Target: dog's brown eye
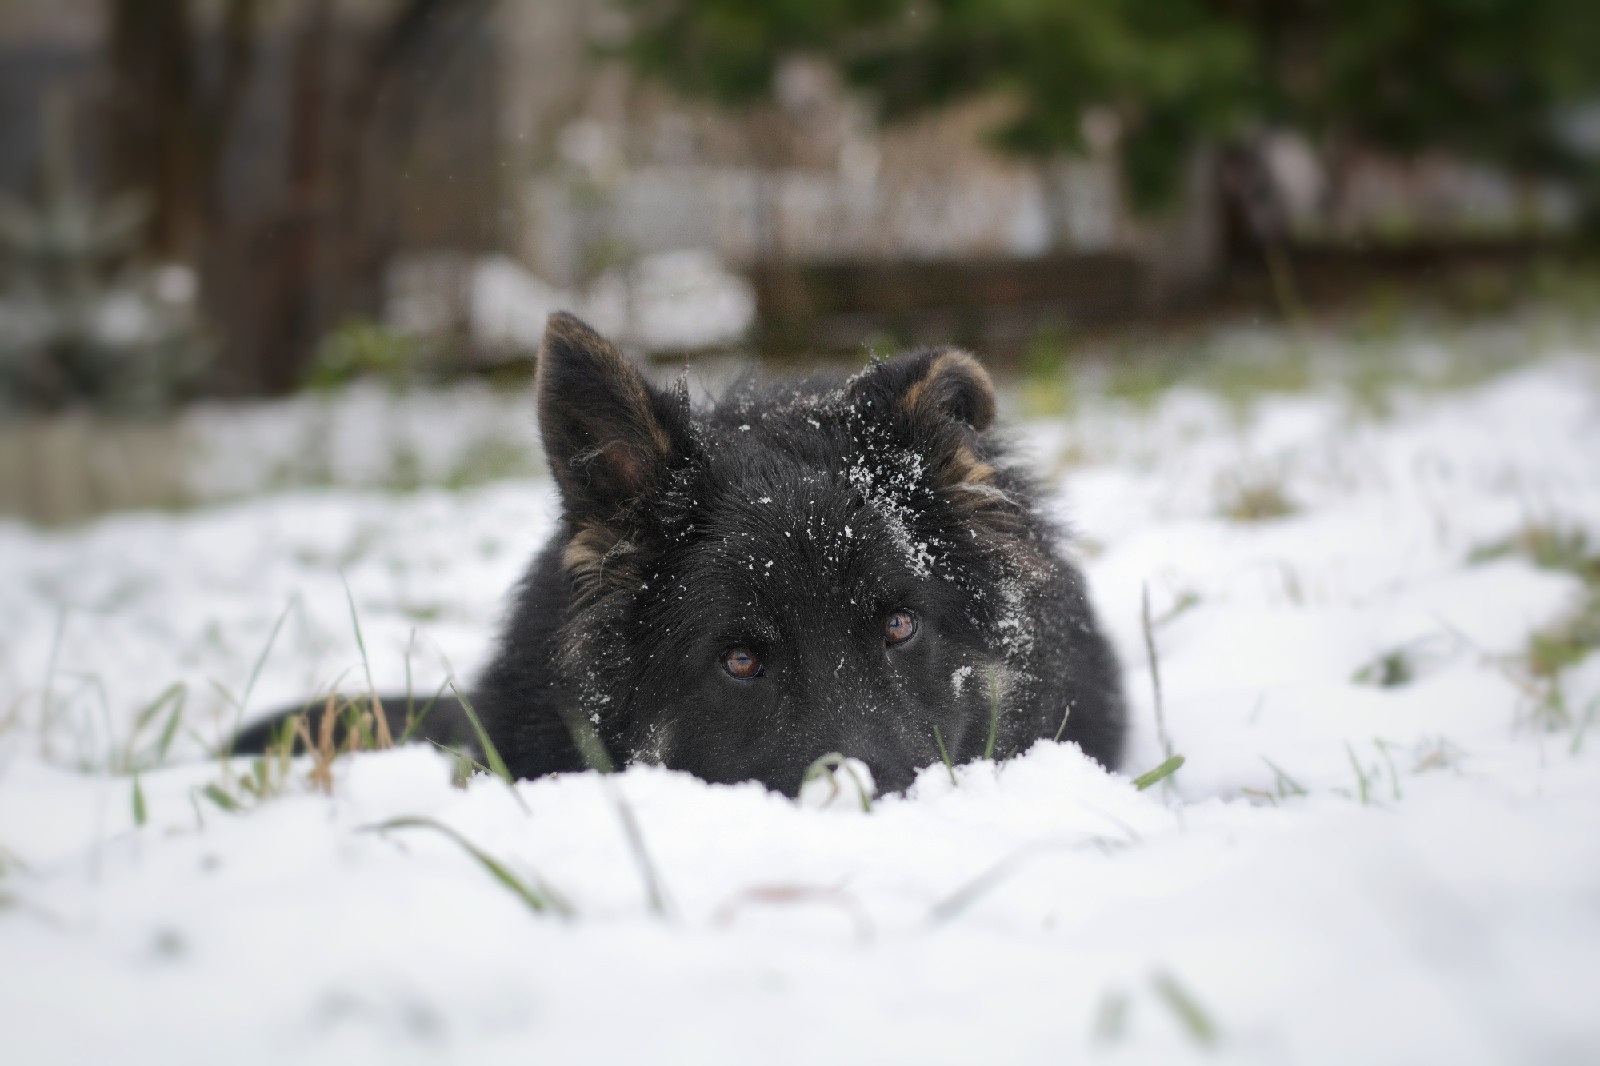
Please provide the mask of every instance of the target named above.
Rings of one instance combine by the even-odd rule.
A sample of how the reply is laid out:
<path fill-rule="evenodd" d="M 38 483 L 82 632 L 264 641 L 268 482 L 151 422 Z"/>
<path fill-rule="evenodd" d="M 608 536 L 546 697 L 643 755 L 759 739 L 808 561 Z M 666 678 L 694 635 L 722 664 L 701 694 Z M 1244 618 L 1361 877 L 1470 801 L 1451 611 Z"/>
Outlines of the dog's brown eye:
<path fill-rule="evenodd" d="M 908 610 L 901 609 L 893 612 L 885 619 L 884 628 L 886 642 L 891 646 L 903 643 L 911 638 L 917 632 L 917 621 L 915 615 Z"/>
<path fill-rule="evenodd" d="M 735 646 L 724 653 L 723 664 L 729 675 L 742 680 L 757 677 L 761 672 L 761 662 L 747 647 Z"/>

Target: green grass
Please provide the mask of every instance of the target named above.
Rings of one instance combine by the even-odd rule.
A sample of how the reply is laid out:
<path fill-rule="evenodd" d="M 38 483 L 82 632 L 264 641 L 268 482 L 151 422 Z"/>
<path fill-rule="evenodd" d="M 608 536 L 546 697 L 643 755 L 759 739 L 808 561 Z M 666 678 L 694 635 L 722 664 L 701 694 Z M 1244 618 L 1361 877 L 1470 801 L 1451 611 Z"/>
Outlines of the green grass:
<path fill-rule="evenodd" d="M 1371 780 L 1368 773 L 1357 758 L 1353 747 L 1346 741 L 1345 746 L 1349 760 L 1357 778 L 1360 802 L 1364 806 L 1369 804 L 1371 800 Z"/>
<path fill-rule="evenodd" d="M 993 760 L 997 737 L 1000 706 L 998 671 L 991 665 L 986 671 L 987 687 L 990 713 L 989 728 L 983 756 L 985 760 Z"/>
<path fill-rule="evenodd" d="M 1173 745 L 1166 724 L 1158 655 L 1154 638 L 1154 628 L 1150 608 L 1149 588 L 1147 584 L 1141 588 L 1141 627 L 1151 681 L 1158 738 L 1162 745 L 1163 753 L 1168 761 L 1174 757 Z"/>
<path fill-rule="evenodd" d="M 1433 664 L 1446 654 L 1442 635 L 1430 635 L 1408 641 L 1381 651 L 1352 674 L 1352 683 L 1380 688 L 1400 688 L 1412 684 Z"/>
<path fill-rule="evenodd" d="M 1353 677 L 1354 683 L 1384 688 L 1399 688 L 1410 684 L 1416 677 L 1416 668 L 1409 649 L 1403 646 L 1379 654 L 1376 658 L 1356 671 Z"/>
<path fill-rule="evenodd" d="M 1305 319 L 1293 328 L 1224 322 L 1111 337 L 1044 331 L 1030 345 L 1015 385 L 1022 413 L 1029 418 L 1069 417 L 1107 402 L 1145 412 L 1154 412 L 1175 387 L 1190 388 L 1217 398 L 1242 422 L 1248 420 L 1264 399 L 1331 391 L 1346 395 L 1352 415 L 1382 419 L 1393 417 L 1400 394 L 1436 395 L 1477 387 L 1554 348 L 1592 349 L 1600 332 L 1600 301 L 1593 271 L 1551 270 L 1549 283 L 1531 286 L 1529 298 L 1508 309 L 1500 300 L 1491 307 L 1481 299 L 1457 300 L 1454 307 L 1418 306 L 1399 290 L 1375 288 L 1362 305 Z"/>
<path fill-rule="evenodd" d="M 486 436 L 470 444 L 442 479 L 444 487 L 457 491 L 503 480 L 531 477 L 539 473 L 538 456 L 522 445 L 497 436 Z"/>
<path fill-rule="evenodd" d="M 1522 557 L 1541 569 L 1571 574 L 1590 586 L 1600 586 L 1600 548 L 1592 544 L 1586 530 L 1547 523 L 1531 523 L 1509 536 L 1480 546 L 1469 553 L 1468 562 L 1482 563 L 1509 557 Z"/>
<path fill-rule="evenodd" d="M 1530 633 L 1523 656 L 1524 664 L 1535 683 L 1545 685 L 1535 704 L 1535 716 L 1551 726 L 1571 726 L 1573 722 L 1560 687 L 1561 675 L 1600 649 L 1600 551 L 1584 529 L 1550 522 L 1531 523 L 1507 537 L 1480 546 L 1469 555 L 1469 562 L 1480 563 L 1511 557 L 1523 558 L 1540 569 L 1569 575 L 1582 583 L 1584 589 L 1580 600 L 1560 618 Z"/>
<path fill-rule="evenodd" d="M 1600 595 L 1590 592 L 1582 604 L 1564 617 L 1530 635 L 1526 652 L 1527 663 L 1531 673 L 1539 679 L 1553 679 L 1600 649 Z"/>
<path fill-rule="evenodd" d="M 1139 791 L 1145 790 L 1166 779 L 1182 767 L 1186 760 L 1183 755 L 1173 755 L 1154 768 L 1134 778 L 1133 785 Z"/>
<path fill-rule="evenodd" d="M 1160 971 L 1152 979 L 1152 984 L 1158 998 L 1168 1007 L 1187 1035 L 1195 1044 L 1208 1049 L 1217 1045 L 1220 1039 L 1220 1032 L 1216 1023 L 1194 995 L 1170 973 Z"/>
<path fill-rule="evenodd" d="M 658 918 L 669 919 L 674 915 L 661 875 L 648 850 L 643 834 L 633 810 L 609 774 L 601 777 L 602 784 L 621 822 L 630 853 L 639 872 L 650 911 Z M 870 800 L 865 789 L 861 791 L 864 811 L 870 811 Z"/>
<path fill-rule="evenodd" d="M 1241 792 L 1253 798 L 1263 800 L 1275 806 L 1282 800 L 1298 797 L 1303 797 L 1309 794 L 1306 788 L 1293 777 L 1264 755 L 1260 758 L 1274 774 L 1273 787 L 1269 790 L 1242 788 Z"/>
<path fill-rule="evenodd" d="M 410 829 L 425 829 L 446 837 L 468 854 L 495 880 L 514 895 L 530 911 L 536 914 L 553 914 L 570 919 L 575 913 L 573 907 L 549 885 L 537 878 L 530 881 L 521 878 L 502 862 L 481 849 L 455 830 L 435 820 L 419 817 L 401 817 L 366 828 L 368 832 L 384 833 Z"/>
<path fill-rule="evenodd" d="M 1102 1046 L 1120 1043 L 1126 1034 L 1130 1003 L 1129 995 L 1121 989 L 1112 988 L 1104 994 L 1095 1010 L 1091 1030 L 1093 1042 Z"/>
<path fill-rule="evenodd" d="M 1289 517 L 1299 511 L 1299 506 L 1287 492 L 1281 476 L 1257 471 L 1234 470 L 1221 478 L 1218 485 L 1217 510 L 1219 516 L 1238 523 L 1261 523 Z"/>
<path fill-rule="evenodd" d="M 1158 629 L 1200 605 L 1202 601 L 1200 594 L 1190 589 L 1186 589 L 1180 592 L 1167 610 L 1156 616 L 1151 620 L 1150 625 L 1152 629 Z"/>
<path fill-rule="evenodd" d="M 942 761 L 947 771 L 951 785 L 954 786 L 958 784 L 952 761 L 938 727 L 936 723 L 933 728 L 935 741 Z M 1060 733 L 1058 729 L 1057 739 L 1059 740 Z M 1065 720 L 1062 722 L 1064 728 Z"/>
<path fill-rule="evenodd" d="M 184 720 L 187 701 L 187 687 L 180 682 L 174 682 L 136 714 L 131 730 L 120 751 L 113 754 L 112 764 L 107 769 L 114 774 L 134 774 L 164 765 L 168 760 L 171 746 Z M 159 719 L 161 725 L 152 741 L 148 745 L 140 743 Z"/>

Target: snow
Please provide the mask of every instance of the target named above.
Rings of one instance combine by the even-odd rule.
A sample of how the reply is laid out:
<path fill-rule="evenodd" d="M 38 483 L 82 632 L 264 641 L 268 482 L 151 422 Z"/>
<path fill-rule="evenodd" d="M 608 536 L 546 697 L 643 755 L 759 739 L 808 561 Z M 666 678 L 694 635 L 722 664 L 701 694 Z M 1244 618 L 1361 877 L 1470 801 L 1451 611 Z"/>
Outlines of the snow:
<path fill-rule="evenodd" d="M 447 757 L 419 747 L 339 759 L 326 796 L 295 766 L 281 794 L 228 813 L 202 795 L 224 772 L 203 754 L 237 716 L 223 689 L 255 710 L 364 677 L 352 602 L 377 686 L 426 692 L 483 661 L 505 593 L 556 516 L 545 478 L 398 495 L 347 487 L 271 495 L 179 515 L 125 514 L 65 533 L 0 523 L 0 1027 L 15 1062 L 657 1061 L 1142 1062 L 1582 1063 L 1600 1058 L 1593 962 L 1600 954 L 1600 734 L 1600 656 L 1560 676 L 1575 725 L 1549 725 L 1536 714 L 1541 687 L 1514 666 L 1528 635 L 1581 602 L 1580 580 L 1513 555 L 1473 562 L 1473 551 L 1536 522 L 1600 533 L 1600 360 L 1555 352 L 1471 390 L 1397 394 L 1391 418 L 1360 417 L 1333 391 L 1269 398 L 1245 420 L 1209 393 L 1180 387 L 1146 409 L 1110 402 L 1021 428 L 1019 439 L 1067 491 L 1060 510 L 1079 532 L 1094 599 L 1123 657 L 1136 720 L 1130 774 L 1162 762 L 1142 616 L 1147 592 L 1169 740 L 1186 765 L 1146 792 L 1047 741 L 1011 763 L 926 768 L 907 797 L 877 797 L 863 813 L 850 771 L 818 779 L 802 805 L 752 786 L 716 787 L 652 766 L 507 785 L 486 776 L 454 789 Z M 1280 482 L 1299 510 L 1274 521 L 1238 522 L 1219 514 L 1220 487 L 1242 467 Z M 429 818 L 570 904 L 572 915 L 536 914 L 457 844 L 431 827 L 373 829 L 400 817 Z M 162 719 L 133 737 L 136 714 L 176 681 L 185 687 L 184 724 L 161 766 L 144 763 Z M 1377 656 L 1412 648 L 1415 677 L 1390 689 L 1353 680 Z M 236 423 L 245 439 L 275 440 L 273 408 Z M 134 765 L 147 823 L 134 818 Z"/>

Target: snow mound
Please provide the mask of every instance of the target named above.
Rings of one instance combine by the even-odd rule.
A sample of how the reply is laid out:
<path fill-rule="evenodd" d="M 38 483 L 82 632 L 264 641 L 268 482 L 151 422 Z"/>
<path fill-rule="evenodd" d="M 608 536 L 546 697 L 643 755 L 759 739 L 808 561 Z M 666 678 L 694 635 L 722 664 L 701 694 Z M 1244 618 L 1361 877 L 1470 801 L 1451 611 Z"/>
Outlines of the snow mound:
<path fill-rule="evenodd" d="M 1107 405 L 1020 434 L 1044 470 L 1071 455 L 1072 511 L 1095 600 L 1123 657 L 1136 726 L 1126 769 L 1138 774 L 1181 752 L 1185 766 L 1143 791 L 1067 746 L 1043 741 L 1016 760 L 925 769 L 906 795 L 873 797 L 848 764 L 828 770 L 798 804 L 753 785 L 715 786 L 650 765 L 508 785 L 485 775 L 453 788 L 451 758 L 421 747 L 339 758 L 324 795 L 300 760 L 282 774 L 204 756 L 240 715 L 340 683 L 431 691 L 484 659 L 504 594 L 556 516 L 545 480 L 397 496 L 345 491 L 282 495 L 184 515 L 121 515 L 69 533 L 0 526 L 0 1028 L 14 1062 L 239 1062 L 548 1061 L 1200 1062 L 1579 1063 L 1600 1060 L 1593 968 L 1600 944 L 1600 656 L 1581 659 L 1548 681 L 1520 666 L 1530 636 L 1581 609 L 1594 589 L 1514 547 L 1532 525 L 1600 538 L 1600 381 L 1589 358 L 1551 359 L 1467 393 L 1410 397 L 1390 420 L 1354 419 L 1334 396 L 1271 399 L 1244 425 L 1220 400 L 1183 390 L 1142 411 Z M 1244 463 L 1276 480 L 1292 511 L 1263 522 L 1227 518 L 1218 486 Z"/>

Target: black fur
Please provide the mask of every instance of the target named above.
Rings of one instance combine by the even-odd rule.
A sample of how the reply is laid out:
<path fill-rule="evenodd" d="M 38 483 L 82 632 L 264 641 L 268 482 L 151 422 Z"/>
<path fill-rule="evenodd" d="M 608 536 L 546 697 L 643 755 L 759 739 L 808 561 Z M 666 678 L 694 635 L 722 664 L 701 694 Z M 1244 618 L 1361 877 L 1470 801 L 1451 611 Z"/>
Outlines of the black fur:
<path fill-rule="evenodd" d="M 812 760 L 833 751 L 865 760 L 882 790 L 901 790 L 939 756 L 934 727 L 957 763 L 982 756 L 996 715 L 994 755 L 1003 758 L 1058 734 L 1114 769 L 1126 731 L 1117 664 L 1089 606 L 1081 574 L 1060 554 L 1058 533 L 1039 512 L 1033 482 L 1010 465 L 991 427 L 995 403 L 988 376 L 970 356 L 953 350 L 926 350 L 870 366 L 847 381 L 735 389 L 709 410 L 693 411 L 685 392 L 656 390 L 607 342 L 570 314 L 549 320 L 536 394 L 545 450 L 563 502 L 562 524 L 520 583 L 495 653 L 471 697 L 487 731 L 512 773 L 523 778 L 583 767 L 573 730 L 596 734 L 614 762 L 656 761 L 715 782 L 754 780 L 793 795 Z M 727 649 L 744 646 L 761 662 L 761 676 L 740 680 L 723 667 Z M 901 608 L 914 612 L 917 632 L 895 647 L 885 640 L 884 619 Z M 460 708 L 449 702 L 427 734 L 461 740 Z"/>

